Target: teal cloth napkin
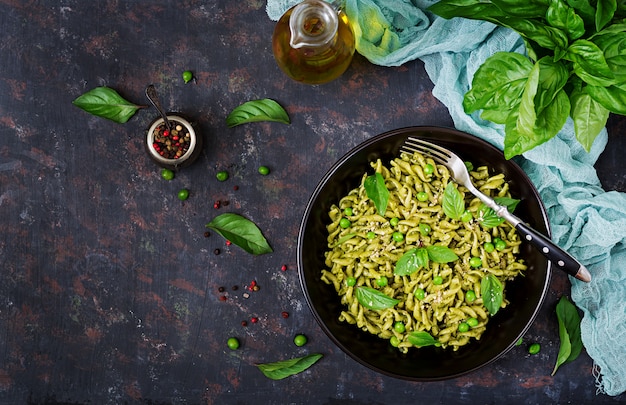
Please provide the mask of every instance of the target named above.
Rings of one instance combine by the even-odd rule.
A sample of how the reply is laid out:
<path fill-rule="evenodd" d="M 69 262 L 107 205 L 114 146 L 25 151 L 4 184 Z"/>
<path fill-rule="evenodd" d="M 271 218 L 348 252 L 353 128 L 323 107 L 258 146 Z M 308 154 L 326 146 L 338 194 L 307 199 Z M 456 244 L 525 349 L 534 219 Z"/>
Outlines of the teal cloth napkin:
<path fill-rule="evenodd" d="M 594 361 L 598 390 L 609 395 L 619 395 L 626 390 L 626 306 L 626 194 L 617 192 L 605 192 L 602 188 L 593 165 L 609 140 L 605 129 L 598 137 L 589 154 L 575 140 L 573 125 L 570 119 L 554 139 L 526 153 L 518 161 L 536 186 L 548 211 L 555 242 L 570 252 L 588 267 L 593 277 L 592 283 L 584 283 L 571 277 L 571 297 L 584 314 L 581 326 L 583 344 Z M 357 51 L 373 63 L 384 66 L 396 66 L 418 58 L 424 62 L 426 71 L 434 84 L 433 93 L 448 109 L 457 129 L 473 134 L 503 149 L 504 127 L 480 119 L 478 113 L 467 115 L 462 108 L 463 95 L 469 88 L 474 73 L 487 57 L 498 51 L 513 51 L 524 53 L 523 43 L 517 33 L 486 22 L 461 19 L 444 20 L 424 10 L 437 0 L 346 0 L 345 11 L 353 25 L 357 39 Z M 273 21 L 300 0 L 267 0 L 267 14 Z"/>

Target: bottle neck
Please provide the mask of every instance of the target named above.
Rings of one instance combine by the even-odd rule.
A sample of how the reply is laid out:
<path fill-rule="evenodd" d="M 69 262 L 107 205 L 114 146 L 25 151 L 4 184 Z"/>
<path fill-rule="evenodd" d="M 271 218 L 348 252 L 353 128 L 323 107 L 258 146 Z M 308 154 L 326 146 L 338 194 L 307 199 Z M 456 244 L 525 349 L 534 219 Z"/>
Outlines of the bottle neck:
<path fill-rule="evenodd" d="M 338 9 L 334 8 L 336 1 L 332 5 L 322 0 L 305 0 L 293 9 L 289 22 L 291 34 L 290 44 L 292 48 L 304 48 L 302 47 L 317 48 L 324 47 L 332 44 L 336 36 L 339 24 L 338 15 Z"/>

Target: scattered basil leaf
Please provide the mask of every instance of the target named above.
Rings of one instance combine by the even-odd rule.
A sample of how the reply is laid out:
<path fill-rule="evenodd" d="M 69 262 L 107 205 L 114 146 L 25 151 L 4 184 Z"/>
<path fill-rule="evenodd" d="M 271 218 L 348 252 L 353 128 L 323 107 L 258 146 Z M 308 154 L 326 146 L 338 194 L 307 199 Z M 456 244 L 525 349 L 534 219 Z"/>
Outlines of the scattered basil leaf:
<path fill-rule="evenodd" d="M 559 327 L 560 345 L 556 363 L 553 370 L 552 375 L 555 375 L 559 367 L 576 359 L 582 351 L 583 345 L 581 337 L 580 324 L 581 320 L 577 308 L 564 296 L 562 296 L 556 306 L 556 311 Z"/>
<path fill-rule="evenodd" d="M 455 254 L 453 250 L 445 246 L 437 245 L 431 245 L 426 247 L 427 252 L 430 259 L 431 260 L 437 263 L 447 263 L 455 261 L 460 258 Z"/>
<path fill-rule="evenodd" d="M 289 124 L 290 120 L 288 115 L 284 108 L 275 101 L 271 99 L 261 99 L 245 102 L 237 107 L 227 116 L 226 121 L 228 127 L 232 127 L 246 123 L 266 121 Z"/>
<path fill-rule="evenodd" d="M 114 90 L 108 87 L 97 87 L 76 98 L 72 103 L 79 108 L 93 115 L 108 119 L 118 123 L 125 123 L 142 107 L 134 104 L 126 100 L 122 97 Z"/>
<path fill-rule="evenodd" d="M 273 251 L 257 225 L 251 221 L 237 214 L 231 213 L 225 213 L 216 217 L 205 226 L 212 229 L 221 235 L 226 239 L 245 250 L 247 252 L 256 255 L 270 253 Z"/>
<path fill-rule="evenodd" d="M 258 369 L 267 377 L 273 380 L 280 380 L 285 378 L 302 372 L 308 369 L 320 359 L 324 356 L 321 354 L 310 354 L 305 356 L 286 360 L 269 363 L 257 364 Z"/>
<path fill-rule="evenodd" d="M 453 182 L 449 182 L 446 187 L 444 191 L 442 204 L 442 208 L 444 212 L 449 218 L 454 219 L 459 219 L 465 210 L 465 205 L 462 193 L 459 191 Z"/>
<path fill-rule="evenodd" d="M 373 288 L 365 286 L 361 286 L 356 288 L 356 296 L 359 303 L 368 309 L 375 310 L 380 310 L 393 307 L 400 302 L 399 300 L 392 298 L 377 290 Z"/>
<path fill-rule="evenodd" d="M 432 335 L 425 331 L 417 331 L 409 334 L 407 338 L 409 342 L 413 345 L 417 347 L 436 346 L 442 346 Z"/>
<path fill-rule="evenodd" d="M 409 275 L 413 273 L 423 267 L 428 268 L 429 258 L 428 251 L 424 248 L 413 248 L 403 254 L 396 264 L 394 271 L 394 274 L 402 276 Z"/>
<path fill-rule="evenodd" d="M 496 212 L 491 208 L 483 204 L 479 208 L 477 221 L 485 228 L 490 228 L 498 226 L 504 222 L 504 218 L 498 216 Z M 497 197 L 493 200 L 498 204 L 506 207 L 509 212 L 513 213 L 518 204 L 521 200 L 505 197 Z"/>
<path fill-rule="evenodd" d="M 367 195 L 369 199 L 373 201 L 378 213 L 382 216 L 384 216 L 386 211 L 389 198 L 389 192 L 386 186 L 384 178 L 380 173 L 376 172 L 375 174 L 367 177 L 364 182 L 364 186 Z"/>
<path fill-rule="evenodd" d="M 503 299 L 503 287 L 499 279 L 492 274 L 488 274 L 481 279 L 481 295 L 483 300 L 483 304 L 487 309 L 491 316 L 495 315 L 500 309 Z"/>

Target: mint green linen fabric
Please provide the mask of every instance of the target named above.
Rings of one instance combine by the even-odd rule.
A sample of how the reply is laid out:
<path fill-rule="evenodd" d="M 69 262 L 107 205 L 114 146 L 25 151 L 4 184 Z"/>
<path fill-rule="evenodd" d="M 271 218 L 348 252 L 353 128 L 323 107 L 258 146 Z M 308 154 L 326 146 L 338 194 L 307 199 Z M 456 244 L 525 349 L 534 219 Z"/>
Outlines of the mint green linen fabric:
<path fill-rule="evenodd" d="M 553 233 L 553 240 L 581 260 L 589 269 L 593 277 L 592 283 L 583 283 L 571 277 L 571 297 L 584 314 L 581 326 L 583 343 L 596 365 L 598 391 L 611 395 L 618 395 L 626 391 L 626 279 L 626 194 L 617 192 L 605 192 L 602 188 L 593 165 L 609 141 L 606 130 L 602 131 L 589 154 L 575 140 L 573 125 L 570 119 L 559 134 L 552 140 L 524 154 L 518 161 L 536 186 L 548 211 Z M 397 66 L 414 59 L 421 59 L 429 76 L 434 83 L 433 94 L 448 108 L 456 128 L 484 139 L 503 149 L 504 127 L 480 119 L 477 113 L 468 116 L 462 108 L 463 95 L 469 88 L 474 73 L 487 57 L 498 51 L 512 51 L 524 53 L 523 43 L 516 33 L 489 23 L 462 19 L 445 20 L 425 11 L 436 0 L 346 0 L 345 10 L 353 25 L 357 39 L 357 51 L 373 63 L 384 66 Z M 290 7 L 300 0 L 267 0 L 267 15 L 275 21 Z"/>

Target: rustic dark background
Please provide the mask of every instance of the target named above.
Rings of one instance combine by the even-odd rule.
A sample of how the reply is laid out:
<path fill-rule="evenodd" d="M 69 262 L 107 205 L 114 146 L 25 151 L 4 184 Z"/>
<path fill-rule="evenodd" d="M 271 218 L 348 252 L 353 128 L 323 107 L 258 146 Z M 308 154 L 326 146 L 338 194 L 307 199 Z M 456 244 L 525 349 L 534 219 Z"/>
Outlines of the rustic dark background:
<path fill-rule="evenodd" d="M 270 44 L 273 23 L 266 17 L 264 1 L 0 0 L 0 218 L 0 404 L 238 403 L 483 403 L 591 403 L 618 403 L 626 398 L 597 395 L 591 359 L 585 354 L 550 377 L 559 343 L 554 307 L 559 296 L 569 293 L 569 281 L 563 274 L 555 273 L 547 301 L 526 339 L 543 344 L 541 354 L 530 357 L 522 345 L 491 365 L 461 378 L 436 383 L 411 383 L 376 374 L 347 357 L 321 332 L 306 305 L 297 277 L 295 258 L 298 227 L 306 201 L 324 172 L 349 149 L 379 132 L 412 125 L 453 125 L 447 110 L 431 94 L 432 86 L 419 60 L 397 68 L 378 67 L 357 56 L 344 76 L 328 85 L 312 87 L 292 82 L 275 67 Z M 143 150 L 143 135 L 156 111 L 146 107 L 123 125 L 89 115 L 72 105 L 72 99 L 97 86 L 110 86 L 131 102 L 148 106 L 143 89 L 154 82 L 168 110 L 182 112 L 193 121 L 206 140 L 200 160 L 167 183 Z M 274 254 L 252 257 L 216 235 L 205 237 L 205 224 L 223 211 L 243 214 L 258 224 L 274 248 Z M 609 146 L 596 165 L 605 189 L 626 191 L 626 165 L 623 161 L 625 118 L 611 117 Z M 287 109 L 293 124 L 259 123 L 228 129 L 224 119 L 233 108 L 249 99 L 274 98 Z M 253 365 L 315 352 L 323 353 L 325 358 L 305 373 L 277 382 L 266 379 Z M 310 342 L 300 349 L 291 342 L 295 333 L 306 333 Z M 243 342 L 239 351 L 229 351 L 225 341 L 235 335 Z M 192 70 L 197 81 L 184 85 L 181 75 L 186 68 Z M 181 203 L 175 194 L 183 187 L 190 189 L 190 199 Z M 215 172 L 225 169 L 232 174 L 227 182 L 217 182 Z M 271 167 L 269 177 L 257 174 L 259 164 Z M 261 289 L 243 296 L 253 279 Z"/>

